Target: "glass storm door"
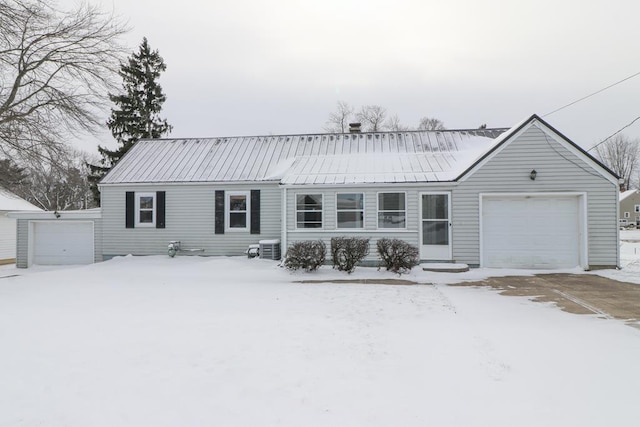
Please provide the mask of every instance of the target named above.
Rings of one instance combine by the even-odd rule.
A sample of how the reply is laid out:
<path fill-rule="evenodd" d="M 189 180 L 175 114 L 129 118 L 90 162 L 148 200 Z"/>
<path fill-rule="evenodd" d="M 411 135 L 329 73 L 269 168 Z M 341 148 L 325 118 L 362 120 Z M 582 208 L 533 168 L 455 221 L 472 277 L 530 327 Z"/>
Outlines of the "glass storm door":
<path fill-rule="evenodd" d="M 450 193 L 433 193 L 427 194 L 425 193 L 420 195 L 420 231 L 421 237 L 420 258 L 426 260 L 451 260 L 451 234 L 450 211 Z"/>

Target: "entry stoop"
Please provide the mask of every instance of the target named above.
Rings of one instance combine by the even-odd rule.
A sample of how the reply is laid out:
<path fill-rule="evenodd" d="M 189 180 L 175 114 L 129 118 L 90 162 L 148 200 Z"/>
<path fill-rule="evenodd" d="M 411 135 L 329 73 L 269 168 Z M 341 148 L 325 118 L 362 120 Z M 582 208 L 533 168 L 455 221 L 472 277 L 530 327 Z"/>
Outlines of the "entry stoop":
<path fill-rule="evenodd" d="M 424 271 L 437 272 L 458 273 L 465 272 L 469 271 L 469 267 L 467 264 L 459 263 L 423 263 L 419 265 Z"/>

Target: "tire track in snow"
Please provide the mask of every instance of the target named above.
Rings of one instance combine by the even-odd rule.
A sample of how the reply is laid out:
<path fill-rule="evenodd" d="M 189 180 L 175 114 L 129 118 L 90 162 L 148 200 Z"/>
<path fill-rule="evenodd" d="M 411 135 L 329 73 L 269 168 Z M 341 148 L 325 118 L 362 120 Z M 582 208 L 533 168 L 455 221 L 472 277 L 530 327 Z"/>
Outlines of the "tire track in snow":
<path fill-rule="evenodd" d="M 474 341 L 473 346 L 476 350 L 479 357 L 479 362 L 486 375 L 493 380 L 497 381 L 501 381 L 508 375 L 511 370 L 511 366 L 498 355 L 495 347 L 490 339 L 486 338 L 486 334 L 482 334 L 478 326 L 479 323 L 470 321 L 464 314 L 460 314 L 466 321 L 465 323 L 472 332 Z M 434 288 L 437 292 L 444 306 L 450 310 L 455 314 L 459 314 L 456 306 L 450 298 L 443 292 L 443 288 L 446 289 L 446 285 L 441 285 L 433 284 Z"/>

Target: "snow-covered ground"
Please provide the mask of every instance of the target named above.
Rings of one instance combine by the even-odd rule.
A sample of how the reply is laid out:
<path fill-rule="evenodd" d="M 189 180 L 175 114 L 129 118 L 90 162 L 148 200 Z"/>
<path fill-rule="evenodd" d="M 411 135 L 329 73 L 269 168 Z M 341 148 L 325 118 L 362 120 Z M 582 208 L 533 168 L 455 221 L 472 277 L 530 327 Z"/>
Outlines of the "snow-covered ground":
<path fill-rule="evenodd" d="M 640 284 L 640 230 L 620 230 L 620 263 L 622 268 L 619 270 L 606 270 L 596 271 L 595 274 L 621 281 L 632 283 Z"/>
<path fill-rule="evenodd" d="M 416 272 L 403 278 L 436 285 L 379 285 L 373 284 L 295 283 L 307 279 L 348 278 L 326 266 L 316 273 L 289 273 L 270 261 L 253 258 L 124 257 L 85 267 L 29 269 L 0 268 L 0 323 L 0 426 L 7 426 L 155 426 L 619 426 L 636 425 L 640 419 L 640 331 L 618 321 L 565 313 L 550 305 L 531 302 L 525 298 L 500 296 L 493 290 L 445 286 L 455 281 L 480 279 L 489 275 L 533 274 L 520 271 L 477 270 L 455 274 Z M 398 278 L 391 274 L 360 268 L 350 278 Z"/>

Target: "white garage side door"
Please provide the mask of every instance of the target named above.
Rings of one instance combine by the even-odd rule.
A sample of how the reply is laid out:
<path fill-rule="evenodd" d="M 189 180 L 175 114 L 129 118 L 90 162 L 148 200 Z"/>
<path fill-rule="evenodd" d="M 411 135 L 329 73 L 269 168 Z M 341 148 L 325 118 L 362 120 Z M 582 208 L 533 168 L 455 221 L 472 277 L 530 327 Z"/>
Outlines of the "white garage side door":
<path fill-rule="evenodd" d="M 580 198 L 576 196 L 524 196 L 496 197 L 483 197 L 482 206 L 482 266 L 487 267 L 512 268 L 572 268 L 580 265 L 580 231 L 581 227 Z"/>
<path fill-rule="evenodd" d="M 45 265 L 66 265 L 89 264 L 94 262 L 93 222 L 65 221 L 55 222 L 33 222 L 32 235 L 32 264 Z"/>

